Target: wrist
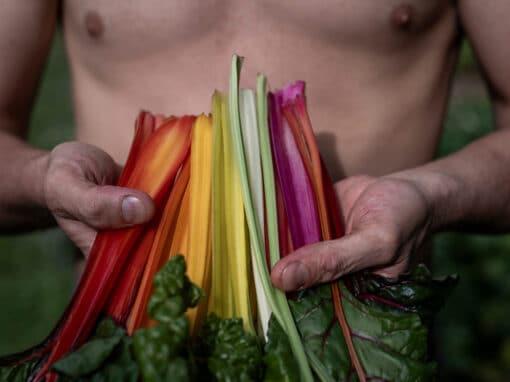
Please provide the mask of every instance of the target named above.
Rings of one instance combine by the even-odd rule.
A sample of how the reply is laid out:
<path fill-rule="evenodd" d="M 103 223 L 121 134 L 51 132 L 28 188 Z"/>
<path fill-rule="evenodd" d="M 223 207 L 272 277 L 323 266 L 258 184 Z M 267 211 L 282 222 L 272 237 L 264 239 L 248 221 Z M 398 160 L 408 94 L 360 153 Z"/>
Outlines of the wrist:
<path fill-rule="evenodd" d="M 50 152 L 41 151 L 37 151 L 30 156 L 23 167 L 20 184 L 21 189 L 25 196 L 27 204 L 42 208 L 47 208 L 44 189 L 45 189 L 45 182 L 49 161 Z"/>
<path fill-rule="evenodd" d="M 460 196 L 463 189 L 465 193 L 465 189 L 461 181 L 450 175 L 439 171 L 425 168 L 417 168 L 388 175 L 387 177 L 407 181 L 413 184 L 422 195 L 427 202 L 431 224 L 430 228 L 432 232 L 440 231 L 456 225 L 462 218 L 461 214 L 465 209 L 461 207 L 462 199 Z"/>

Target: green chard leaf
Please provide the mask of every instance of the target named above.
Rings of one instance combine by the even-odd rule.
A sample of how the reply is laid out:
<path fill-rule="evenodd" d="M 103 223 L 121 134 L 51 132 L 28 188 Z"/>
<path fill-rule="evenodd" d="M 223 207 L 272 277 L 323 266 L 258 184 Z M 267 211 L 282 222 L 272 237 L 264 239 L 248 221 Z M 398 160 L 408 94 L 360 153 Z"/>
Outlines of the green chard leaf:
<path fill-rule="evenodd" d="M 140 329 L 135 332 L 133 336 L 133 348 L 144 381 L 164 381 L 173 376 L 175 380 L 184 381 L 189 380 L 189 373 L 186 358 L 186 343 L 188 335 L 188 321 L 184 315 L 175 319 L 171 323 L 163 324 L 147 329 Z M 179 380 L 176 376 L 180 376 Z"/>
<path fill-rule="evenodd" d="M 35 359 L 35 360 L 17 364 L 10 366 L 4 366 L 0 367 L 0 381 L 11 382 L 24 382 L 28 380 L 35 370 L 40 361 L 39 359 Z"/>
<path fill-rule="evenodd" d="M 454 278 L 449 277 L 442 280 L 433 280 L 424 267 L 420 265 L 414 273 L 395 282 L 365 273 L 352 278 L 346 283 L 353 289 L 353 293 L 342 283 L 338 283 L 343 297 L 342 302 L 346 317 L 349 324 L 355 348 L 364 369 L 369 379 L 393 381 L 429 381 L 434 379 L 436 374 L 436 366 L 430 359 L 428 349 L 428 324 L 454 283 Z M 296 299 L 289 302 L 307 351 L 312 354 L 320 363 L 321 369 L 326 371 L 333 381 L 352 381 L 355 375 L 343 336 L 335 318 L 329 287 L 322 286 L 300 292 Z"/>
<path fill-rule="evenodd" d="M 275 316 L 271 316 L 264 350 L 260 345 L 257 338 L 244 330 L 242 320 L 234 318 L 221 319 L 213 314 L 208 317 L 198 338 L 189 338 L 188 323 L 185 312 L 188 307 L 196 305 L 203 292 L 187 279 L 184 257 L 176 256 L 170 260 L 154 280 L 154 292 L 149 305 L 150 314 L 160 323 L 154 327 L 137 330 L 131 338 L 108 317 L 99 323 L 90 341 L 75 352 L 55 363 L 53 370 L 58 372 L 61 381 L 138 381 L 140 376 L 143 381 L 297 381 L 301 379 L 299 363 L 293 352 L 289 338 Z M 339 283 L 343 306 L 357 353 L 369 380 L 394 381 L 431 381 L 436 377 L 436 367 L 429 357 L 427 327 L 455 284 L 456 277 L 433 279 L 426 267 L 420 265 L 412 273 L 397 280 L 390 280 L 365 272 L 350 277 Z M 299 292 L 289 304 L 309 361 L 313 366 L 316 381 L 356 381 L 357 377 L 352 365 L 342 332 L 336 319 L 329 286 L 325 285 Z M 25 380 L 37 366 L 37 361 L 0 369 L 0 379 L 15 382 Z"/>
<path fill-rule="evenodd" d="M 189 363 L 188 344 L 189 323 L 185 315 L 186 310 L 197 305 L 203 293 L 196 285 L 192 283 L 186 275 L 186 266 L 184 257 L 179 255 L 172 258 L 158 273 L 154 279 L 154 290 L 148 305 L 149 314 L 160 324 L 156 327 L 139 329 L 133 334 L 133 348 L 143 380 L 147 382 L 166 381 L 187 381 L 191 379 L 191 372 Z"/>
<path fill-rule="evenodd" d="M 186 275 L 186 264 L 183 256 L 180 255 L 172 257 L 169 261 L 156 275 L 153 282 L 154 290 L 148 305 L 149 314 L 157 321 L 161 323 L 171 323 L 173 319 L 184 314 L 189 307 L 195 307 L 204 294 L 199 287 L 192 283 Z"/>
<path fill-rule="evenodd" d="M 441 309 L 450 293 L 458 282 L 458 276 L 449 276 L 441 278 L 433 279 L 429 270 L 424 264 L 419 264 L 409 275 L 405 275 L 397 280 L 390 280 L 372 273 L 366 272 L 353 276 L 349 281 L 349 288 L 358 299 L 369 304 L 375 304 L 379 301 L 379 306 L 389 309 L 403 310 L 416 313 L 422 318 L 427 325 L 430 324 L 435 314 Z"/>
<path fill-rule="evenodd" d="M 186 265 L 183 256 L 174 256 L 154 278 L 154 291 L 148 306 L 150 315 L 158 321 L 160 325 L 150 328 L 137 330 L 131 339 L 123 329 L 115 325 L 109 317 L 99 323 L 92 338 L 79 349 L 54 364 L 53 370 L 59 373 L 61 381 L 116 381 L 137 382 L 140 373 L 144 381 L 190 381 L 187 348 L 188 334 L 188 321 L 184 314 L 187 308 L 196 306 L 203 293 L 196 285 L 192 284 L 186 275 Z"/>
<path fill-rule="evenodd" d="M 115 325 L 110 318 L 105 318 L 98 325 L 93 336 L 90 341 L 86 343 L 76 351 L 61 359 L 52 366 L 53 370 L 59 373 L 61 381 L 129 381 L 136 382 L 138 378 L 138 367 L 131 351 L 131 340 L 123 329 Z"/>
<path fill-rule="evenodd" d="M 244 330 L 242 319 L 234 318 L 221 319 L 217 316 L 213 314 L 208 316 L 202 330 L 202 342 L 204 349 L 208 353 L 208 368 L 213 380 L 218 381 L 261 381 L 264 370 L 262 356 L 262 350 L 259 345 L 255 336 L 248 333 Z"/>
<path fill-rule="evenodd" d="M 264 361 L 266 369 L 265 368 L 264 382 L 288 382 L 299 381 L 299 366 L 293 354 L 288 337 L 274 316 L 271 316 L 267 334 L 268 340 L 265 346 L 265 352 Z"/>

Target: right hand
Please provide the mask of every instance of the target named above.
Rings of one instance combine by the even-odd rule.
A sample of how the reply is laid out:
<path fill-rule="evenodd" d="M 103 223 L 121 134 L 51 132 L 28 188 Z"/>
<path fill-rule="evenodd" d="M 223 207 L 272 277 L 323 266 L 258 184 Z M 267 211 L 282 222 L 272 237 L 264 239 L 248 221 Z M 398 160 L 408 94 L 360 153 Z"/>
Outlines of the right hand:
<path fill-rule="evenodd" d="M 49 153 L 47 168 L 44 178 L 43 193 L 46 206 L 53 215 L 61 228 L 80 249 L 86 257 L 89 253 L 98 229 L 113 229 L 127 227 L 147 222 L 154 215 L 154 207 L 152 199 L 144 192 L 137 190 L 113 186 L 117 181 L 121 168 L 108 154 L 96 147 L 75 141 L 58 145 Z"/>

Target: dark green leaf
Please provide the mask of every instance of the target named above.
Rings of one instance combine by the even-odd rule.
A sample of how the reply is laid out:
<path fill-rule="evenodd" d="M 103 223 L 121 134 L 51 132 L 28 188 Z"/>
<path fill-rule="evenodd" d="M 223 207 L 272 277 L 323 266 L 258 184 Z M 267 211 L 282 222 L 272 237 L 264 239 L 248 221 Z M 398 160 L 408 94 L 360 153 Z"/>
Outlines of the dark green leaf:
<path fill-rule="evenodd" d="M 419 267 L 413 274 L 399 281 L 392 281 L 370 276 L 359 276 L 350 282 L 361 301 L 355 298 L 342 282 L 339 283 L 342 295 L 342 304 L 357 354 L 368 377 L 373 379 L 389 381 L 429 381 L 435 378 L 436 370 L 435 364 L 430 360 L 428 350 L 428 331 L 424 318 L 429 320 L 444 300 L 444 295 L 450 291 L 455 279 L 433 280 L 425 268 Z M 327 370 L 332 379 L 339 381 L 348 381 L 355 375 L 343 336 L 335 317 L 329 286 L 323 286 L 301 292 L 296 300 L 289 302 L 307 350 L 315 355 L 320 362 L 323 370 Z"/>
<path fill-rule="evenodd" d="M 112 353 L 117 346 L 122 341 L 122 336 L 113 336 L 115 337 L 92 340 L 83 345 L 81 348 L 55 363 L 53 367 L 54 370 L 62 374 L 72 377 L 79 377 L 93 372 L 100 368 L 103 363 Z"/>
<path fill-rule="evenodd" d="M 186 264 L 183 256 L 179 255 L 171 258 L 167 264 L 158 272 L 153 281 L 154 287 L 154 291 L 149 302 L 148 307 L 149 314 L 156 320 L 161 323 L 170 323 L 174 318 L 184 314 L 187 308 L 196 306 L 203 295 L 203 291 L 191 282 L 186 275 Z"/>
<path fill-rule="evenodd" d="M 265 346 L 265 352 L 264 361 L 266 369 L 265 368 L 264 382 L 290 382 L 299 381 L 299 366 L 293 355 L 288 338 L 276 319 L 272 315 L 269 323 L 267 336 L 268 340 Z"/>
<path fill-rule="evenodd" d="M 77 381 L 112 382 L 117 381 L 136 382 L 138 378 L 138 368 L 131 351 L 131 338 L 129 338 L 123 329 L 115 325 L 111 319 L 107 318 L 100 322 L 91 340 L 82 346 L 81 348 L 55 363 L 52 370 L 59 372 L 61 381 Z"/>
<path fill-rule="evenodd" d="M 203 343 L 209 348 L 208 368 L 213 377 L 213 380 L 220 381 L 256 381 L 261 380 L 263 373 L 263 369 L 262 351 L 258 344 L 256 337 L 246 332 L 243 327 L 242 319 L 236 318 L 220 319 L 214 315 L 210 315 L 206 321 L 203 331 L 204 335 Z"/>
<path fill-rule="evenodd" d="M 27 381 L 32 374 L 39 363 L 39 359 L 36 360 L 15 365 L 11 366 L 5 366 L 0 368 L 0 381 L 11 382 L 23 382 Z"/>
<path fill-rule="evenodd" d="M 402 310 L 418 313 L 425 322 L 428 325 L 437 312 L 443 307 L 447 297 L 448 297 L 459 280 L 456 276 L 449 276 L 438 279 L 433 279 L 429 271 L 425 265 L 420 264 L 413 270 L 411 274 L 402 276 L 397 280 L 390 280 L 374 274 L 366 272 L 362 274 L 351 277 L 350 289 L 358 299 L 370 304 L 380 302 L 379 307 L 384 308 Z"/>
<path fill-rule="evenodd" d="M 138 329 L 133 336 L 133 350 L 144 381 L 151 382 L 172 380 L 179 381 L 190 381 L 190 369 L 188 363 L 187 347 L 189 327 L 188 320 L 184 314 L 187 308 L 196 305 L 203 294 L 201 290 L 193 284 L 185 274 L 186 268 L 184 257 L 179 255 L 172 258 L 158 273 L 154 279 L 154 291 L 149 302 L 148 310 L 150 315 L 160 324 L 150 328 Z"/>

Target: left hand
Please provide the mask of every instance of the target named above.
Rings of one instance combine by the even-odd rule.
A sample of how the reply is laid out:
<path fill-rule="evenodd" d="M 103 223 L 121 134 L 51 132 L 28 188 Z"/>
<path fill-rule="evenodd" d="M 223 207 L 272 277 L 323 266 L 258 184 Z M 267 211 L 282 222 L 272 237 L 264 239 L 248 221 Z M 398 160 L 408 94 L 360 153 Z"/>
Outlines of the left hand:
<path fill-rule="evenodd" d="M 432 209 L 425 195 L 416 182 L 391 176 L 378 178 L 365 176 L 354 176 L 338 182 L 335 186 L 337 195 L 344 218 L 345 236 L 339 239 L 315 244 L 303 247 L 278 262 L 273 269 L 271 276 L 273 284 L 284 291 L 292 291 L 335 280 L 341 276 L 365 269 L 371 269 L 383 276 L 393 278 L 407 271 L 413 261 L 412 257 L 422 245 L 430 230 L 432 218 Z"/>

